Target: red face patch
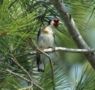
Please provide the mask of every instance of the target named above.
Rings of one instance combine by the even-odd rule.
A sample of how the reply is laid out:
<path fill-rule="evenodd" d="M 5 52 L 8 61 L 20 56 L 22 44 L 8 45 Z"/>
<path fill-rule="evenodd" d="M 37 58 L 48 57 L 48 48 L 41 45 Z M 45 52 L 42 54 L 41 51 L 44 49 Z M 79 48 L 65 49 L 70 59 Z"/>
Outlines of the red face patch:
<path fill-rule="evenodd" d="M 56 28 L 59 24 L 59 20 L 58 19 L 54 19 L 54 25 Z"/>

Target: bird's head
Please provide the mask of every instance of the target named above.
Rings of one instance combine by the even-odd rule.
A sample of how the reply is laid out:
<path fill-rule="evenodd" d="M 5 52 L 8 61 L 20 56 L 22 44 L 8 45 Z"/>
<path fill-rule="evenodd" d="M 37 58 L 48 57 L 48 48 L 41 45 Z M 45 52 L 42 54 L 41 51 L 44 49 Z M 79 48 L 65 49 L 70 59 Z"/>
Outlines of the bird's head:
<path fill-rule="evenodd" d="M 56 27 L 58 27 L 59 24 L 62 23 L 59 18 L 54 18 L 55 19 L 51 19 L 49 22 L 49 25 Z"/>

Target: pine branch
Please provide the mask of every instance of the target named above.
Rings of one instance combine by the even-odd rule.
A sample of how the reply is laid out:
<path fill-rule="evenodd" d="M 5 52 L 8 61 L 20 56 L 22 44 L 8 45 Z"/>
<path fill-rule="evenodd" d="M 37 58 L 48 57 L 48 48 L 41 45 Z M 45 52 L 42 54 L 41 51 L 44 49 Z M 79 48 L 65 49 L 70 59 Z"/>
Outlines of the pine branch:
<path fill-rule="evenodd" d="M 24 77 L 20 74 L 14 72 L 8 69 L 6 69 L 6 71 L 13 75 L 14 75 L 21 78 L 22 79 L 28 82 L 32 82 L 30 80 Z"/>
<path fill-rule="evenodd" d="M 42 88 L 37 84 L 36 84 L 28 71 L 21 65 L 13 54 L 11 54 L 11 57 L 13 58 L 11 58 L 14 63 L 18 66 L 19 66 L 21 70 L 23 70 L 24 73 L 28 76 L 29 80 L 28 79 L 26 80 L 30 81 L 31 85 L 33 86 L 34 85 L 40 89 L 41 90 L 43 90 L 43 88 Z M 23 77 L 21 77 L 16 73 L 15 73 L 10 70 L 6 70 L 9 72 L 14 75 L 18 76 L 18 77 L 22 78 Z M 26 79 L 27 78 L 25 78 L 25 79 Z M 23 78 L 23 79 L 24 79 L 24 78 Z"/>
<path fill-rule="evenodd" d="M 41 51 L 33 40 L 32 41 L 32 42 L 39 53 L 40 53 L 46 56 L 47 57 L 48 57 L 51 69 L 52 79 L 53 86 L 53 90 L 55 90 L 55 83 L 54 74 L 54 70 L 52 61 L 50 57 L 47 53 L 42 50 Z M 37 52 L 34 51 L 36 55 Z"/>
<path fill-rule="evenodd" d="M 25 68 L 21 65 L 13 54 L 11 54 L 11 57 L 12 61 L 24 71 L 31 81 L 32 81 L 31 75 L 29 73 Z"/>
<path fill-rule="evenodd" d="M 31 80 L 28 79 L 20 74 L 14 72 L 8 69 L 6 69 L 6 71 L 13 75 L 18 77 L 26 81 L 31 83 Z M 40 89 L 41 90 L 43 90 L 43 88 L 41 87 L 36 83 L 32 80 L 33 84 L 34 85 Z"/>

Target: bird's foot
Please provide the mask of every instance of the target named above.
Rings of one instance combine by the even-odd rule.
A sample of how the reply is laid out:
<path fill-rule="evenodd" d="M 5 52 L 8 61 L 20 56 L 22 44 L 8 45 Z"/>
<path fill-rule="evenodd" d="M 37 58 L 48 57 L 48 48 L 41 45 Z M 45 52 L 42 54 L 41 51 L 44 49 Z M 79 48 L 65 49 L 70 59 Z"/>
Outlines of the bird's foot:
<path fill-rule="evenodd" d="M 55 47 L 50 47 L 48 48 L 52 48 L 52 49 L 55 53 Z"/>
<path fill-rule="evenodd" d="M 52 48 L 55 53 L 55 47 L 52 47 Z"/>

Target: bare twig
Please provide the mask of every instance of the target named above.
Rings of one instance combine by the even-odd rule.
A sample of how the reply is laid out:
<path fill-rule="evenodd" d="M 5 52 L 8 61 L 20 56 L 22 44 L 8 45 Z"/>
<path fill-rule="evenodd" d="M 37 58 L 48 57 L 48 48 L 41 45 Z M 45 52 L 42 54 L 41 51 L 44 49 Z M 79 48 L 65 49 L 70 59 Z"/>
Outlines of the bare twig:
<path fill-rule="evenodd" d="M 76 43 L 79 48 L 87 49 L 91 49 L 90 48 L 84 40 L 81 35 L 76 25 L 75 24 L 75 23 L 73 19 L 70 14 L 67 13 L 65 7 L 64 2 L 61 2 L 61 0 L 50 0 L 51 3 L 52 1 L 52 3 L 60 15 L 66 26 L 69 32 L 73 39 Z M 94 69 L 95 69 L 95 56 L 94 52 L 90 52 L 88 53 L 84 53 L 84 54 L 88 60 L 90 64 L 91 64 Z"/>
<path fill-rule="evenodd" d="M 26 81 L 31 83 L 31 80 L 30 80 L 25 77 L 24 77 L 20 74 L 14 72 L 8 69 L 5 70 L 10 73 L 11 73 L 11 74 L 16 76 Z M 41 90 L 43 90 L 43 88 L 41 87 L 36 83 L 32 80 L 33 84 L 34 85 L 40 89 Z"/>
<path fill-rule="evenodd" d="M 77 49 L 71 48 L 59 47 L 55 47 L 55 49 L 52 48 L 44 49 L 43 52 L 47 53 L 59 51 L 67 52 L 78 53 L 84 53 L 95 52 L 95 49 Z M 33 55 L 37 53 L 37 51 L 34 51 L 30 52 L 31 55 Z M 39 53 L 40 53 L 40 52 L 39 51 Z M 42 52 L 41 51 L 41 53 L 42 53 Z"/>
<path fill-rule="evenodd" d="M 18 77 L 19 77 L 24 80 L 28 82 L 30 82 L 30 80 L 25 77 L 24 77 L 20 74 L 14 72 L 8 69 L 6 69 L 6 71 Z"/>
<path fill-rule="evenodd" d="M 11 2 L 8 8 L 9 10 L 11 7 L 12 6 L 19 0 L 13 0 L 15 1 Z"/>
<path fill-rule="evenodd" d="M 33 87 L 32 86 L 28 86 L 28 87 L 17 89 L 20 90 L 33 90 Z"/>
<path fill-rule="evenodd" d="M 37 52 L 38 50 L 40 54 L 41 53 L 46 56 L 48 57 L 50 64 L 52 76 L 52 80 L 53 86 L 53 90 L 55 90 L 55 86 L 54 73 L 53 64 L 51 59 L 49 55 L 43 51 L 39 49 L 35 42 L 32 40 L 32 41 L 34 45 L 37 50 Z"/>
<path fill-rule="evenodd" d="M 54 70 L 52 61 L 49 55 L 43 51 L 38 48 L 36 49 L 39 51 L 44 55 L 48 57 L 50 64 L 52 76 L 53 88 L 53 90 L 55 90 L 55 83 L 54 74 Z"/>
<path fill-rule="evenodd" d="M 30 80 L 32 80 L 31 76 L 25 68 L 21 65 L 20 64 L 17 60 L 15 56 L 12 54 L 11 55 L 12 57 L 11 58 L 13 62 L 16 62 L 14 63 L 18 66 L 26 73 Z"/>
<path fill-rule="evenodd" d="M 34 85 L 38 87 L 39 89 L 43 90 L 40 86 L 33 81 L 33 79 L 26 69 L 21 65 L 20 64 L 17 60 L 15 56 L 12 54 L 11 54 L 13 62 L 15 62 L 15 64 L 21 68 L 26 74 L 29 78 L 30 80 L 31 85 L 33 86 Z"/>
<path fill-rule="evenodd" d="M 53 63 L 50 57 L 49 60 L 51 68 L 52 77 L 53 89 L 54 90 L 55 90 L 55 80 L 54 75 L 55 77 L 54 72 L 54 70 Z"/>

